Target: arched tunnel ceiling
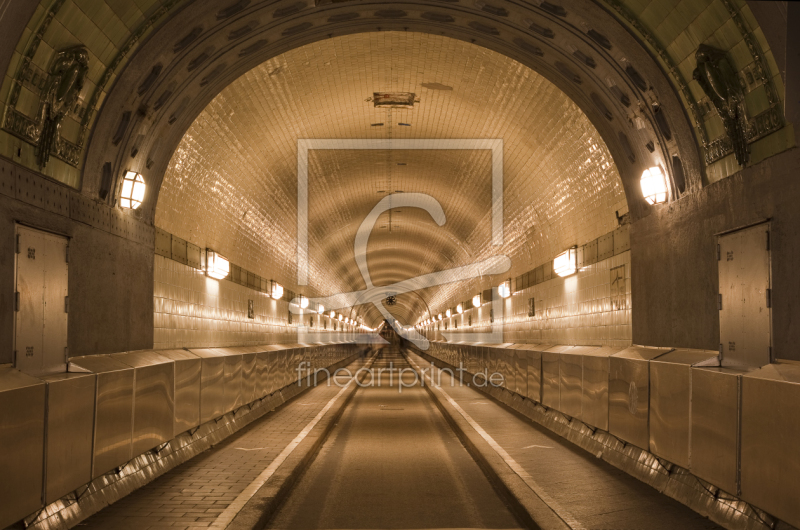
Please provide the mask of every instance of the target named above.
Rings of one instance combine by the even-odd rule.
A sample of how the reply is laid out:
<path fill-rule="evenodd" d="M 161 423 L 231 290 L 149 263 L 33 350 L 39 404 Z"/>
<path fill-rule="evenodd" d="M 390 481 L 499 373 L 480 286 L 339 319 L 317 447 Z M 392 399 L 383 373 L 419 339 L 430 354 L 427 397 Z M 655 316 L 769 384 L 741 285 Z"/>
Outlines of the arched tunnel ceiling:
<path fill-rule="evenodd" d="M 303 138 L 368 139 L 438 139 L 499 138 L 503 140 L 504 214 L 504 244 L 498 248 L 491 245 L 492 152 L 485 150 L 311 150 L 308 163 L 309 289 L 306 294 L 326 295 L 363 289 L 365 285 L 356 265 L 353 246 L 357 228 L 373 207 L 386 195 L 424 192 L 441 203 L 448 221 L 440 228 L 422 209 L 399 207 L 379 216 L 366 251 L 374 285 L 386 285 L 408 278 L 463 265 L 501 253 L 513 259 L 509 276 L 524 272 L 571 245 L 580 244 L 613 230 L 617 224 L 615 211 L 626 207 L 621 178 L 598 131 L 570 98 L 542 76 L 508 57 L 475 45 L 445 37 L 409 32 L 380 32 L 336 37 L 289 51 L 258 66 L 224 89 L 191 125 L 172 158 L 164 178 L 155 215 L 156 225 L 196 244 L 213 248 L 243 267 L 291 286 L 296 285 L 297 183 L 297 140 Z M 430 287 L 423 296 L 432 309 L 496 280 Z M 381 109 L 368 100 L 376 92 L 414 92 L 419 100 L 412 109 Z M 393 310 L 402 322 L 420 314 L 418 298 L 407 294 Z M 367 325 L 376 325 L 379 317 L 373 310 Z"/>

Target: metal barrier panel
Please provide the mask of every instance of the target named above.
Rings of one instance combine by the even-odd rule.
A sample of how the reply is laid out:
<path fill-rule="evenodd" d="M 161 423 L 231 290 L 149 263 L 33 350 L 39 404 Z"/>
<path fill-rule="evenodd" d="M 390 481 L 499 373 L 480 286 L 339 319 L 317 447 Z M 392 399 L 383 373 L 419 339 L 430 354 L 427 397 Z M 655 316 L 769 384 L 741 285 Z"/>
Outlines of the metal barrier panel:
<path fill-rule="evenodd" d="M 192 428 L 196 427 L 200 424 L 201 382 L 202 359 L 186 350 L 164 350 L 157 353 L 174 361 L 174 402 L 173 437 Z"/>
<path fill-rule="evenodd" d="M 733 495 L 739 495 L 738 473 L 740 444 L 739 438 L 740 396 L 741 377 L 745 372 L 728 368 L 692 368 L 691 426 L 691 448 L 689 469 L 695 475 L 719 487 L 724 491 Z"/>
<path fill-rule="evenodd" d="M 111 358 L 133 368 L 135 373 L 134 386 L 132 456 L 137 456 L 173 438 L 174 418 L 174 361 L 150 351 L 114 354 Z"/>
<path fill-rule="evenodd" d="M 560 353 L 566 349 L 571 348 L 568 346 L 555 346 L 542 353 L 542 403 L 546 406 L 561 411 L 560 396 L 560 369 L 559 365 Z"/>
<path fill-rule="evenodd" d="M 582 395 L 583 373 L 583 354 L 598 348 L 590 347 L 574 347 L 564 351 L 560 354 L 559 359 L 560 409 L 564 414 L 576 418 L 580 418 L 582 414 Z"/>
<path fill-rule="evenodd" d="M 257 398 L 256 394 L 256 390 L 258 375 L 256 371 L 256 353 L 247 353 L 242 355 L 242 404 L 248 404 L 252 402 Z"/>
<path fill-rule="evenodd" d="M 45 467 L 45 504 L 51 503 L 91 481 L 92 453 L 96 375 L 87 373 L 60 373 L 39 378 L 47 384 L 47 401 Z"/>
<path fill-rule="evenodd" d="M 200 424 L 213 420 L 225 414 L 224 405 L 224 366 L 225 358 L 219 353 L 209 349 L 192 349 L 192 353 L 202 358 L 200 393 Z"/>
<path fill-rule="evenodd" d="M 242 397 L 242 354 L 230 353 L 225 352 L 224 365 L 224 412 L 229 412 L 234 410 L 243 404 Z M 224 348 L 219 350 L 224 352 Z"/>
<path fill-rule="evenodd" d="M 542 401 L 542 352 L 538 349 L 526 351 L 528 359 L 528 369 L 527 373 L 528 393 L 527 397 L 539 403 Z"/>
<path fill-rule="evenodd" d="M 609 432 L 619 438 L 649 451 L 649 361 L 672 350 L 668 348 L 648 348 L 635 346 L 626 349 L 610 357 L 609 393 Z"/>
<path fill-rule="evenodd" d="M 7 365 L 0 367 L 0 408 L 3 412 L 3 420 L 0 424 L 0 445 L 5 455 L 13 455 L 13 458 L 0 458 L 0 500 L 0 527 L 4 528 L 42 507 L 42 490 L 45 414 L 46 384 Z"/>
<path fill-rule="evenodd" d="M 743 499 L 796 527 L 800 528 L 800 503 L 797 496 L 800 491 L 800 459 L 798 455 L 798 441 L 800 437 L 800 367 L 796 364 L 779 363 L 768 365 L 742 376 L 741 463 L 741 490 Z"/>
<path fill-rule="evenodd" d="M 581 415 L 580 420 L 587 424 L 607 431 L 609 427 L 609 394 L 608 390 L 610 367 L 610 356 L 618 352 L 619 348 L 604 347 L 582 354 L 583 372 Z"/>
<path fill-rule="evenodd" d="M 118 361 L 106 356 L 88 356 L 70 360 L 70 364 L 97 374 L 97 388 L 95 398 L 95 435 L 93 456 L 92 479 L 100 476 L 129 461 L 132 456 L 134 369 Z"/>
<path fill-rule="evenodd" d="M 270 351 L 264 351 L 256 354 L 256 359 L 255 370 L 256 378 L 255 395 L 256 399 L 262 398 L 270 393 L 270 356 L 274 353 Z"/>
<path fill-rule="evenodd" d="M 515 384 L 513 390 L 521 396 L 527 396 L 528 390 L 528 352 L 522 349 L 513 349 L 514 359 Z"/>
<path fill-rule="evenodd" d="M 650 401 L 649 420 L 650 452 L 685 468 L 689 468 L 689 462 L 691 395 L 691 385 L 692 365 L 717 358 L 717 352 L 692 351 L 679 349 L 661 356 L 650 362 Z"/>

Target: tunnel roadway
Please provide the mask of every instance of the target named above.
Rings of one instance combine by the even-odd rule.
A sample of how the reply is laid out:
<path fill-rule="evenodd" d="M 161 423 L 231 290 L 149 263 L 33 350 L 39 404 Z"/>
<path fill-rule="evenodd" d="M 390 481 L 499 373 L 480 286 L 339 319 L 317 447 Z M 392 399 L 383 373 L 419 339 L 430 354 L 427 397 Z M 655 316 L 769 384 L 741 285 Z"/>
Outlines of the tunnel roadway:
<path fill-rule="evenodd" d="M 428 363 L 410 352 L 386 348 L 371 360 L 372 376 L 366 375 L 349 401 L 342 399 L 325 413 L 315 429 L 327 428 L 314 457 L 288 490 L 286 498 L 260 524 L 285 529 L 516 528 L 530 526 L 530 520 L 514 516 L 520 505 L 498 485 L 498 479 L 479 465 L 454 432 L 426 379 L 427 389 L 415 383 L 410 368 L 423 369 Z M 520 417 L 472 387 L 454 385 L 444 373 L 438 397 L 451 400 L 474 425 L 493 440 L 510 465 L 533 479 L 536 491 L 526 492 L 552 512 L 553 517 L 538 520 L 545 529 L 555 519 L 553 528 L 640 529 L 710 529 L 719 527 L 696 513 L 534 423 Z M 246 494 L 276 459 L 342 390 L 324 383 L 304 393 L 207 451 L 84 521 L 79 528 L 114 529 L 189 528 L 245 528 L 236 512 L 258 509 L 261 503 Z M 364 365 L 362 360 L 349 367 L 353 371 Z M 399 385 L 398 369 L 407 369 Z"/>

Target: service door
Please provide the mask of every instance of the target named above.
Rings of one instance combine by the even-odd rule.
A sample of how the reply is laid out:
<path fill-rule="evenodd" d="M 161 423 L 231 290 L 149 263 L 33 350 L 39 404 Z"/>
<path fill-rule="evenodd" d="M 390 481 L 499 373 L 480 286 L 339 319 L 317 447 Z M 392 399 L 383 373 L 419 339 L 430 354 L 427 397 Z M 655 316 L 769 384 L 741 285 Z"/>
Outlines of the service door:
<path fill-rule="evenodd" d="M 723 366 L 758 367 L 771 363 L 771 312 L 769 224 L 763 224 L 720 236 L 718 249 L 719 279 L 720 348 Z"/>
<path fill-rule="evenodd" d="M 17 226 L 17 249 L 16 288 L 17 310 L 15 314 L 15 366 L 22 371 L 33 374 L 38 374 L 65 371 L 67 355 L 68 282 L 68 238 L 25 227 Z"/>

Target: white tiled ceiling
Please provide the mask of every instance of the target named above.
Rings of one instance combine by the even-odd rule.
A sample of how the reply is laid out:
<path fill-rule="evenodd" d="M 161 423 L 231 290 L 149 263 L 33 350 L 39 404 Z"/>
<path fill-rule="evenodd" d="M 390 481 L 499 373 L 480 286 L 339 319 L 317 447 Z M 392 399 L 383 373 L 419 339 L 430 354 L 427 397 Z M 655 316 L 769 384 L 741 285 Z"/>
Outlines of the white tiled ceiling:
<path fill-rule="evenodd" d="M 535 267 L 571 245 L 584 243 L 616 228 L 615 211 L 626 204 L 620 178 L 603 141 L 588 119 L 567 96 L 535 72 L 502 55 L 462 41 L 420 33 L 382 32 L 338 37 L 292 50 L 253 69 L 222 91 L 196 120 L 173 155 L 160 192 L 155 224 L 200 246 L 212 247 L 243 267 L 295 289 L 297 278 L 297 139 L 302 138 L 501 138 L 504 142 L 504 246 L 490 246 L 491 156 L 488 151 L 324 150 L 309 153 L 309 288 L 297 289 L 313 296 L 364 288 L 353 254 L 354 234 L 368 212 L 388 193 L 413 192 L 430 194 L 441 203 L 448 221 L 439 228 L 422 209 L 401 208 L 379 218 L 368 247 L 369 265 L 374 285 L 386 285 L 399 280 L 468 263 L 502 252 L 512 258 L 512 270 L 502 277 L 514 276 Z M 493 278 L 479 282 L 451 284 L 421 293 L 431 308 L 448 306 L 467 297 L 467 293 L 497 282 Z M 369 99 L 375 91 L 414 91 L 420 100 L 413 110 L 375 109 Z M 391 309 L 402 322 L 421 312 L 419 297 L 406 295 Z"/>

